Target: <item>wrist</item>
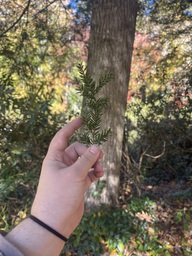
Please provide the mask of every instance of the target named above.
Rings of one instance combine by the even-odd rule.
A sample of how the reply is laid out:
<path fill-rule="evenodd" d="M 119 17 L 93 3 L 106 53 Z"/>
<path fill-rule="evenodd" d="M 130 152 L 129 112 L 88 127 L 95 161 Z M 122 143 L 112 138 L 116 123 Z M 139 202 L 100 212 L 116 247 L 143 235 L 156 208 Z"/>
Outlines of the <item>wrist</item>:
<path fill-rule="evenodd" d="M 31 214 L 32 215 L 34 216 L 42 222 L 44 223 L 52 229 L 68 239 L 73 231 L 73 227 L 71 227 L 70 223 L 72 222 L 64 216 L 62 216 L 62 220 L 60 220 L 58 216 L 60 215 L 55 212 L 45 212 L 44 214 L 44 211 L 36 210 L 36 209 L 32 207 Z"/>
<path fill-rule="evenodd" d="M 6 239 L 22 252 L 24 255 L 31 256 L 58 256 L 60 253 L 65 243 L 60 239 L 53 234 L 42 227 L 29 218 L 28 218 L 23 221 L 10 232 L 6 237 Z"/>
<path fill-rule="evenodd" d="M 60 233 L 58 232 L 54 229 L 39 219 L 33 215 L 29 215 L 31 216 L 29 218 L 39 225 L 44 228 L 48 231 L 55 235 L 55 236 L 59 238 L 66 243 L 68 240 L 68 238 L 67 238 Z"/>

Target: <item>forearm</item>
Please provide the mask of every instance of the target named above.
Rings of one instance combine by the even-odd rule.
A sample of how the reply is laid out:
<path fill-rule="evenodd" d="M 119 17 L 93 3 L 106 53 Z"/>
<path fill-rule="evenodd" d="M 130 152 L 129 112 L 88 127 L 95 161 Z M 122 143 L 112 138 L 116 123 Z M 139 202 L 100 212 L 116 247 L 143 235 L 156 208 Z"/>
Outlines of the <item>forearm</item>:
<path fill-rule="evenodd" d="M 26 219 L 17 226 L 6 236 L 6 240 L 13 244 L 16 248 L 17 248 L 26 256 L 58 256 L 60 253 L 64 245 L 64 242 L 53 234 L 34 222 L 30 219 Z"/>

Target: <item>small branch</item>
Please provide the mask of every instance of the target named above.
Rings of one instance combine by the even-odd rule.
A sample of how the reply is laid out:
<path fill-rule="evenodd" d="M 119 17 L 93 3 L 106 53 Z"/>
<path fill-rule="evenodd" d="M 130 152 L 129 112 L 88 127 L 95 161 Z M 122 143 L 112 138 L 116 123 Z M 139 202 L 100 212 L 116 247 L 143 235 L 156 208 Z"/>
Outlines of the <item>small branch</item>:
<path fill-rule="evenodd" d="M 149 145 L 146 150 L 141 154 L 138 167 L 139 172 L 140 172 L 143 160 L 144 154 L 145 156 L 147 151 L 149 147 Z"/>
<path fill-rule="evenodd" d="M 33 15 L 33 19 L 34 18 L 39 14 L 44 12 L 49 6 L 58 1 L 60 0 L 54 0 L 52 1 L 48 4 L 42 9 L 35 14 Z"/>
<path fill-rule="evenodd" d="M 150 157 L 154 159 L 160 158 L 165 152 L 165 147 L 166 143 L 164 142 L 163 152 L 159 155 L 155 156 L 150 155 L 145 153 L 146 151 L 142 154 L 142 155 Z"/>
<path fill-rule="evenodd" d="M 12 1 L 14 2 L 14 4 L 21 8 L 22 8 L 24 7 L 20 4 L 19 4 L 17 0 Z"/>
<path fill-rule="evenodd" d="M 28 10 L 31 2 L 31 0 L 28 0 L 28 2 L 26 6 L 18 19 L 8 28 L 1 34 L 0 33 L 0 37 L 1 37 L 16 26 Z"/>
<path fill-rule="evenodd" d="M 18 19 L 8 28 L 1 34 L 0 33 L 0 37 L 1 37 L 7 33 L 9 31 L 15 27 L 19 22 L 28 10 L 31 2 L 31 0 L 28 0 L 28 2 L 26 6 Z M 60 0 L 53 0 L 42 9 L 39 11 L 34 15 L 33 14 L 33 18 L 34 18 L 39 14 L 45 11 L 49 6 L 58 1 Z"/>

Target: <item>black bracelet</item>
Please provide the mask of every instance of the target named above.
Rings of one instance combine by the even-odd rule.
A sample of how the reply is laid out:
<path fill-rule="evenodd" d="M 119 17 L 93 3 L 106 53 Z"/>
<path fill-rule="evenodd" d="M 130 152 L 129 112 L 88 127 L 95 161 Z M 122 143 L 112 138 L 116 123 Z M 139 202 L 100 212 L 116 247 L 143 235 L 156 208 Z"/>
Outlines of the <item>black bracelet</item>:
<path fill-rule="evenodd" d="M 32 215 L 31 215 L 28 217 L 38 224 L 52 233 L 61 239 L 66 243 L 68 240 L 67 238 L 59 233 L 55 230 L 53 229 L 49 226 L 34 216 Z"/>

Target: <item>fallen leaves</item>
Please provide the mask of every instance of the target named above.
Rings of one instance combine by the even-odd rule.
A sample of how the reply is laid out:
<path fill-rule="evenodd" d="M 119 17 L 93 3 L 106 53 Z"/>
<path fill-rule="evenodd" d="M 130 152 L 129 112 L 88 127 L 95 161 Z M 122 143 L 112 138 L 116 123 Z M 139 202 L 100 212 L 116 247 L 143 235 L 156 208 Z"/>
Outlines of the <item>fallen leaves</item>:
<path fill-rule="evenodd" d="M 153 221 L 153 216 L 143 211 L 140 213 L 139 211 L 136 215 L 140 220 L 144 220 L 150 223 L 154 222 Z"/>

